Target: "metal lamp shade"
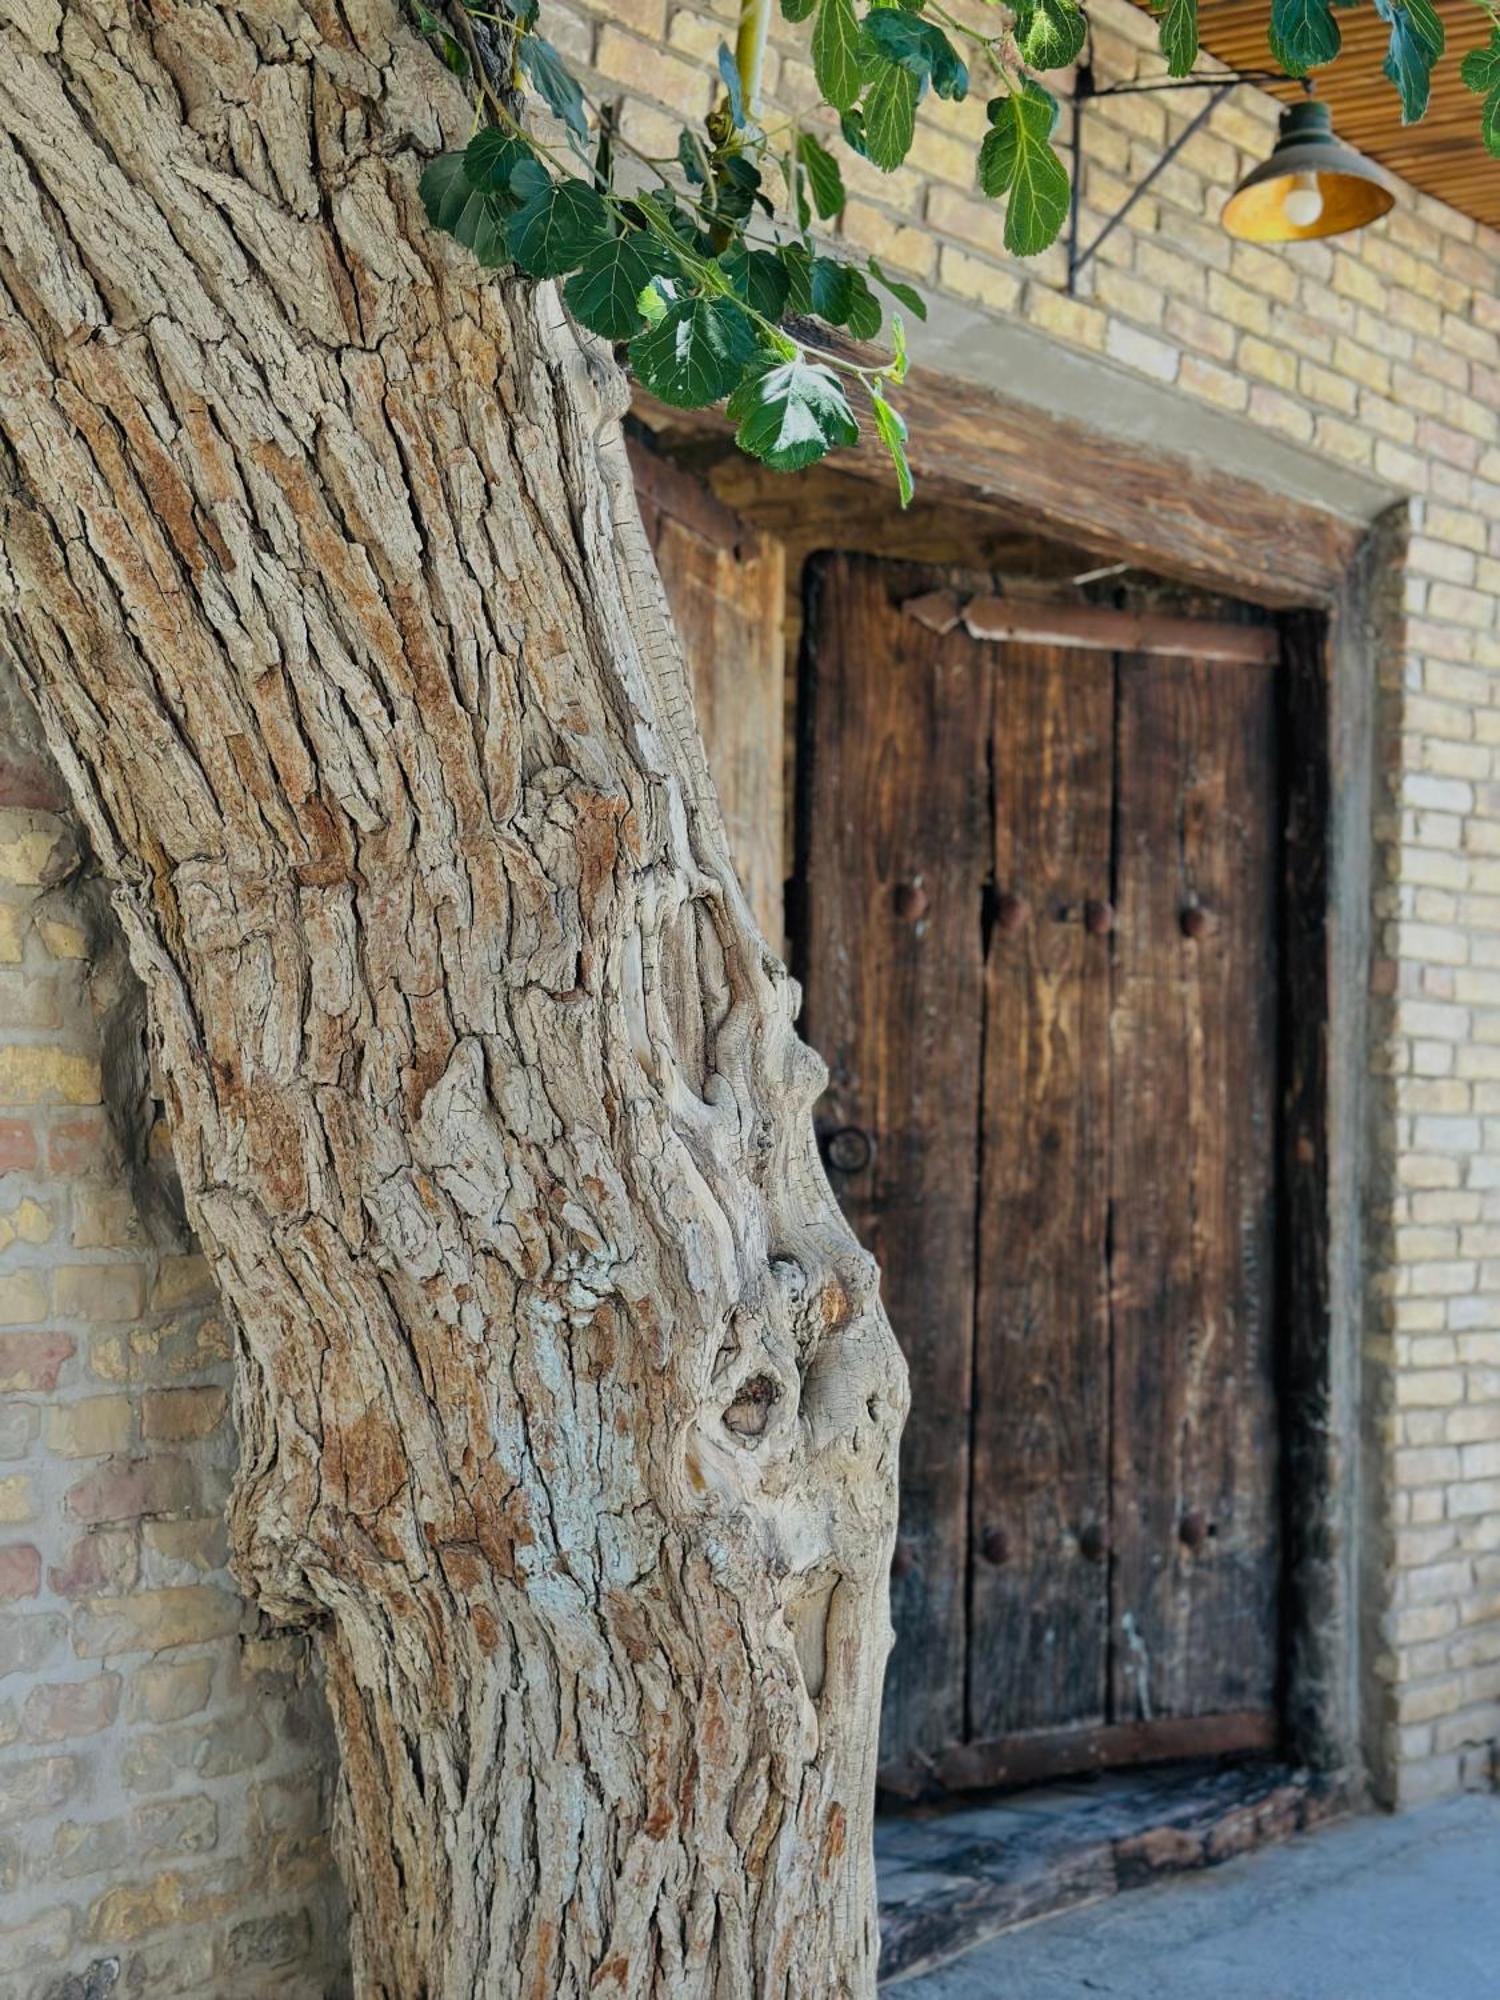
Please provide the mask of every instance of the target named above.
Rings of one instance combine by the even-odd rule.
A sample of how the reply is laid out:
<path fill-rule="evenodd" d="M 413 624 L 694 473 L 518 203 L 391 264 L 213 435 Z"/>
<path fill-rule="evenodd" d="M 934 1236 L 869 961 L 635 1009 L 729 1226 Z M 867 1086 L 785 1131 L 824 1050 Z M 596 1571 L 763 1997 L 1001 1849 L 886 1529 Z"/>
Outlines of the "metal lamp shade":
<path fill-rule="evenodd" d="M 1270 158 L 1244 179 L 1222 211 L 1222 224 L 1232 236 L 1261 243 L 1296 241 L 1335 235 L 1359 228 L 1387 213 L 1397 200 L 1397 185 L 1388 172 L 1335 137 L 1329 107 L 1316 101 L 1289 106 L 1281 115 L 1277 142 Z M 1305 176 L 1314 176 L 1323 207 L 1316 220 L 1301 225 L 1286 214 L 1285 199 L 1294 188 L 1306 186 Z"/>

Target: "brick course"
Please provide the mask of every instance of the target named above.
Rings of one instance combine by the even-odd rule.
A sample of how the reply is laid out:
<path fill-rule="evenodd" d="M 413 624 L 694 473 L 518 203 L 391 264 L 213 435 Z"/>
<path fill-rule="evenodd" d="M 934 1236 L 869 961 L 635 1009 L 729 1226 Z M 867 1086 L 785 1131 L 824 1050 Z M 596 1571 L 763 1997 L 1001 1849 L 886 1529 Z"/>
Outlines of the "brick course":
<path fill-rule="evenodd" d="M 67 2000 L 99 1960 L 119 1961 L 118 1993 L 317 2000 L 338 1989 L 344 1934 L 325 1836 L 329 1770 L 326 1714 L 301 1641 L 269 1655 L 225 1565 L 223 1504 L 235 1452 L 228 1411 L 230 1350 L 201 1257 L 152 1246 L 136 1215 L 102 1107 L 99 1035 L 87 992 L 87 899 L 69 875 L 77 855 L 56 779 L 22 723 L 7 720 L 0 748 L 0 1520 L 0 2000 Z"/>

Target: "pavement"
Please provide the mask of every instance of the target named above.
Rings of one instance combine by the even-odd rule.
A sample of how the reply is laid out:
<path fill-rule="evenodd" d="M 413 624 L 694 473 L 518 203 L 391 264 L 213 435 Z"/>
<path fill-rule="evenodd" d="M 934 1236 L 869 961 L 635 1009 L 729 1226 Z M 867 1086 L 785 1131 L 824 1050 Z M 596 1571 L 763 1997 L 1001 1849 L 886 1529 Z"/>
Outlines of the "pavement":
<path fill-rule="evenodd" d="M 1476 1793 L 1393 1816 L 1369 1814 L 1341 1822 L 1205 1872 L 1178 1877 L 1006 1933 L 933 1972 L 898 1981 L 886 1989 L 894 2000 L 1500 2000 L 1500 1795 Z"/>

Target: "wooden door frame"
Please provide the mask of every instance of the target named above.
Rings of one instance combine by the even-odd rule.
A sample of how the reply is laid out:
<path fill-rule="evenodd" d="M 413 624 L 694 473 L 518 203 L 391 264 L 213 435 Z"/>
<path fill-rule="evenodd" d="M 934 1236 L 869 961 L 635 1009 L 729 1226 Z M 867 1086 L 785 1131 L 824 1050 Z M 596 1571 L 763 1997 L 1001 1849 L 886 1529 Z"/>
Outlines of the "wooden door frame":
<path fill-rule="evenodd" d="M 1165 577 L 1198 584 L 1278 611 L 1286 663 L 1288 732 L 1306 752 L 1286 758 L 1285 1094 L 1281 1138 L 1286 1254 L 1283 1258 L 1284 1753 L 1307 1767 L 1363 1783 L 1366 1716 L 1376 1705 L 1362 1656 L 1375 1651 L 1379 1554 L 1374 1497 L 1380 1483 L 1378 1442 L 1366 1430 L 1362 1379 L 1366 1274 L 1364 1210 L 1383 1138 L 1380 1104 L 1370 1086 L 1373 856 L 1379 663 L 1399 649 L 1400 593 L 1382 586 L 1404 569 L 1408 508 L 1398 501 L 1372 522 L 1356 522 L 1168 451 L 1106 434 L 956 378 L 915 370 L 903 391 L 915 469 L 926 493 L 1012 515 L 1018 524 Z M 724 435 L 722 417 L 681 414 L 639 397 L 637 416 L 665 442 L 699 450 Z M 866 478 L 889 479 L 872 446 L 835 461 Z"/>

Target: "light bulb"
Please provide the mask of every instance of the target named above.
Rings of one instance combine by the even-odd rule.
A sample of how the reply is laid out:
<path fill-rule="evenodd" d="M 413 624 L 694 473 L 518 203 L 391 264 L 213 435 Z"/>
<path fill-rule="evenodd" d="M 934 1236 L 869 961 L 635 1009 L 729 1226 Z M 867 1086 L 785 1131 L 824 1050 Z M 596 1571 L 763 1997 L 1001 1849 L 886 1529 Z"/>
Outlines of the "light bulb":
<path fill-rule="evenodd" d="M 1288 223 L 1300 228 L 1308 228 L 1317 223 L 1323 214 L 1324 202 L 1316 174 L 1312 172 L 1298 173 L 1282 200 L 1283 213 Z"/>

